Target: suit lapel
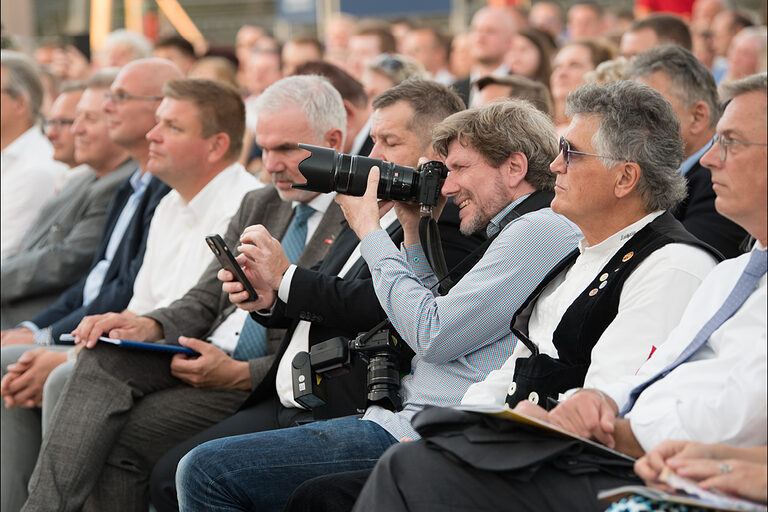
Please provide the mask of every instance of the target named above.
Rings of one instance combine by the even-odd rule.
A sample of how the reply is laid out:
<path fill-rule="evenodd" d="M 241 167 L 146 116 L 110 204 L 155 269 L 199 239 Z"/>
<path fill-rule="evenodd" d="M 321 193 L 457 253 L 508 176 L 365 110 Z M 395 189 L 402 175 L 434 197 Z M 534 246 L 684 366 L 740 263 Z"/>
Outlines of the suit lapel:
<path fill-rule="evenodd" d="M 331 202 L 322 218 L 320 223 L 310 239 L 305 246 L 297 262 L 299 266 L 309 268 L 324 258 L 334 241 L 342 226 L 342 222 L 344 219 L 341 209 L 335 202 Z"/>

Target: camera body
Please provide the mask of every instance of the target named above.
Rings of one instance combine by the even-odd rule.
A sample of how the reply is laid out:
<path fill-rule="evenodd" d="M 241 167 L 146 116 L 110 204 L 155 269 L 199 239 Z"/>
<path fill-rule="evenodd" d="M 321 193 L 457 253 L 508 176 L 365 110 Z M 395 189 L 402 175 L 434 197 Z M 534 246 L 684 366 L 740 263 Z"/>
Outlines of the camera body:
<path fill-rule="evenodd" d="M 392 327 L 386 327 L 381 329 L 362 334 L 352 340 L 341 337 L 333 338 L 312 346 L 309 353 L 300 351 L 292 360 L 292 374 L 294 397 L 298 403 L 309 409 L 321 406 L 327 403 L 327 398 L 319 385 L 323 378 L 331 378 L 345 374 L 349 369 L 354 354 L 367 362 L 366 380 L 368 405 L 375 404 L 394 411 L 402 410 L 402 400 L 400 396 L 400 384 L 401 374 L 410 370 L 410 363 L 413 353 Z"/>
<path fill-rule="evenodd" d="M 356 196 L 364 195 L 370 170 L 374 165 L 380 168 L 380 176 L 377 194 L 378 199 L 416 202 L 423 206 L 433 207 L 437 204 L 443 183 L 449 171 L 442 162 L 436 161 L 427 162 L 416 169 L 410 167 L 397 165 L 391 162 L 356 155 L 342 154 L 330 148 L 299 143 L 299 147 L 310 151 L 311 155 L 298 164 L 299 170 L 307 180 L 306 184 L 292 186 L 294 188 L 326 193 L 335 191 L 341 193 Z"/>

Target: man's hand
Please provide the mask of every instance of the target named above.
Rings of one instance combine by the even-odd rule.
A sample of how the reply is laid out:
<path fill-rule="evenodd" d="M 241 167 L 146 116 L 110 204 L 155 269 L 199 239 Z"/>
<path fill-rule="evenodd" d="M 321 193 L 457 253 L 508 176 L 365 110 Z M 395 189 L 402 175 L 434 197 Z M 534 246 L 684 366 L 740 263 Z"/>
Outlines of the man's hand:
<path fill-rule="evenodd" d="M 241 253 L 238 257 L 238 263 L 255 274 L 254 278 L 259 278 L 273 290 L 278 290 L 284 273 L 289 268 L 290 263 L 282 248 L 280 241 L 271 236 L 267 229 L 261 225 L 255 225 L 246 228 L 240 238 L 242 245 L 237 249 Z M 251 275 L 246 274 L 250 281 Z M 254 285 L 260 284 L 252 281 Z"/>
<path fill-rule="evenodd" d="M 34 344 L 34 332 L 30 329 L 26 327 L 20 327 L 2 331 L 0 334 L 0 346 L 19 345 L 30 345 Z"/>
<path fill-rule="evenodd" d="M 67 353 L 40 348 L 26 351 L 19 358 L 17 362 L 8 366 L 7 373 L 0 383 L 0 394 L 5 400 L 6 407 L 11 408 L 16 406 L 29 408 L 41 406 L 44 385 L 49 375 L 53 369 L 67 361 Z"/>
<path fill-rule="evenodd" d="M 363 240 L 368 234 L 381 228 L 379 217 L 379 208 L 377 198 L 377 191 L 379 179 L 379 167 L 373 166 L 370 171 L 367 182 L 367 186 L 365 194 L 361 197 L 351 196 L 343 194 L 337 194 L 335 200 L 341 207 L 349 225 L 357 235 L 360 240 Z"/>
<path fill-rule="evenodd" d="M 768 502 L 768 491 L 766 484 L 768 474 L 766 462 L 758 463 L 734 459 L 717 460 L 707 459 L 690 459 L 681 459 L 672 467 L 677 475 L 697 481 L 700 486 L 705 489 L 716 490 L 763 503 Z"/>
<path fill-rule="evenodd" d="M 198 388 L 234 389 L 251 390 L 249 365 L 247 361 L 237 361 L 230 357 L 221 350 L 210 343 L 198 339 L 183 337 L 178 337 L 179 344 L 199 352 L 200 356 L 195 357 L 179 354 L 173 356 L 170 369 L 173 375 L 189 385 Z"/>
<path fill-rule="evenodd" d="M 256 301 L 249 301 L 249 295 L 242 284 L 234 278 L 234 275 L 226 269 L 222 269 L 217 273 L 217 277 L 222 283 L 222 290 L 229 295 L 229 300 L 243 310 L 251 312 L 271 308 L 275 302 L 277 295 L 275 291 L 255 275 L 253 271 L 249 269 L 244 270 L 246 276 L 259 297 Z M 246 257 L 241 254 L 236 258 L 241 258 L 238 263 L 246 261 Z"/>
<path fill-rule="evenodd" d="M 617 410 L 616 404 L 608 397 L 594 390 L 585 389 L 578 392 L 568 399 L 562 402 L 549 413 L 550 422 L 557 426 L 584 438 L 595 439 L 610 448 L 616 447 L 616 441 L 614 436 Z"/>
<path fill-rule="evenodd" d="M 670 440 L 662 442 L 636 461 L 634 469 L 637 474 L 646 481 L 647 484 L 669 490 L 665 485 L 659 485 L 658 478 L 662 471 L 668 464 L 669 460 L 696 458 L 694 459 L 711 458 L 713 455 L 712 451 L 705 445 L 700 443 L 685 441 Z"/>
<path fill-rule="evenodd" d="M 528 400 L 522 400 L 514 407 L 514 411 L 534 418 L 543 421 L 547 422 L 551 422 L 549 417 L 549 413 L 543 408 L 536 404 L 534 404 Z"/>
<path fill-rule="evenodd" d="M 109 313 L 84 317 L 72 334 L 75 338 L 76 343 L 81 344 L 90 349 L 96 345 L 100 336 L 105 336 L 113 338 L 147 342 L 156 341 L 162 338 L 163 334 L 162 328 L 159 323 L 150 318 L 141 316 L 126 311 L 122 313 Z"/>

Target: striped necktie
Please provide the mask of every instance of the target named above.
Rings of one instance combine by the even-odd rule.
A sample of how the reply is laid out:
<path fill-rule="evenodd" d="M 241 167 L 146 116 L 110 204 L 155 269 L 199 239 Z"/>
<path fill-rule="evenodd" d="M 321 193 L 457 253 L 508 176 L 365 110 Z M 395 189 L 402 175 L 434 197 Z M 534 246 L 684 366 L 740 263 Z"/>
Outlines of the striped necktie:
<path fill-rule="evenodd" d="M 620 412 L 621 418 L 631 410 L 640 394 L 649 386 L 658 380 L 663 378 L 677 367 L 685 362 L 705 344 L 712 334 L 716 330 L 726 321 L 733 316 L 753 292 L 762 276 L 766 274 L 768 258 L 765 250 L 753 250 L 748 263 L 732 290 L 722 305 L 700 330 L 689 344 L 672 363 L 654 376 L 636 387 L 630 392 L 629 399 Z"/>
<path fill-rule="evenodd" d="M 312 207 L 300 203 L 295 209 L 293 218 L 281 242 L 284 251 L 290 263 L 295 263 L 303 250 L 307 236 L 307 221 L 315 211 Z M 247 360 L 266 355 L 266 329 L 248 315 L 245 321 L 232 357 L 238 360 Z"/>

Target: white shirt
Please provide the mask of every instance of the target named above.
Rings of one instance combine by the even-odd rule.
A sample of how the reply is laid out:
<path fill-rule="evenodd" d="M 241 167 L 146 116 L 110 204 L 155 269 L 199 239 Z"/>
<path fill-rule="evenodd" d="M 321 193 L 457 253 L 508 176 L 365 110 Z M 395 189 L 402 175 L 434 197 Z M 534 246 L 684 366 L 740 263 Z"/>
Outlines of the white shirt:
<path fill-rule="evenodd" d="M 229 354 L 233 353 L 248 312 L 237 308 L 214 330 L 214 332 L 206 339 Z M 327 209 L 335 197 L 335 193 L 330 194 L 320 194 L 313 199 L 308 204 L 316 211 L 307 219 L 307 237 L 305 243 L 310 240 L 321 221 Z M 293 209 L 300 203 L 293 202 Z"/>
<path fill-rule="evenodd" d="M 668 244 L 648 256 L 627 279 L 622 287 L 617 315 L 603 333 L 591 351 L 591 362 L 585 378 L 584 387 L 599 388 L 624 376 L 634 374 L 677 324 L 689 299 L 715 265 L 715 259 L 703 250 L 684 244 Z M 593 247 L 587 246 L 583 238 L 579 245 L 580 254 L 572 265 L 553 279 L 541 293 L 532 310 L 528 325 L 529 338 L 537 345 L 541 353 L 557 358 L 557 350 L 552 341 L 553 335 L 565 312 L 629 238 L 663 212 L 654 212 Z M 523 343 L 518 343 L 512 355 L 499 370 L 491 372 L 485 380 L 472 385 L 462 399 L 462 404 L 503 406 L 513 378 L 516 360 L 532 354 Z"/>
<path fill-rule="evenodd" d="M 743 446 L 765 445 L 767 441 L 766 372 L 767 347 L 766 330 L 766 275 L 762 276 L 756 289 L 738 311 L 712 334 L 706 344 L 687 361 L 644 390 L 627 416 L 634 436 L 645 451 L 668 439 L 694 440 L 705 443 L 721 443 Z M 690 301 L 678 325 L 669 335 L 666 342 L 634 376 L 626 377 L 601 389 L 614 399 L 620 409 L 626 402 L 631 390 L 671 364 L 725 301 L 750 258 L 750 253 L 720 263 L 707 277 Z M 759 243 L 753 250 L 766 250 Z"/>
<path fill-rule="evenodd" d="M 279 363 L 276 378 L 276 391 L 283 406 L 290 408 L 304 408 L 294 398 L 293 391 L 291 363 L 298 352 L 309 352 L 309 332 L 312 324 L 307 321 L 301 320 L 294 331 L 288 346 Z M 278 292 L 278 296 L 283 302 L 287 303 L 289 299 L 291 281 L 296 269 L 296 265 L 291 265 L 284 274 Z M 338 277 L 344 277 L 353 265 L 362 257 L 360 244 L 358 244 L 338 274 Z M 380 224 L 386 229 L 397 220 L 394 208 L 381 217 Z"/>
<path fill-rule="evenodd" d="M 264 185 L 238 163 L 233 163 L 217 175 L 187 204 L 175 190 L 170 191 L 158 204 L 150 226 L 143 262 L 135 281 L 133 297 L 128 306 L 129 310 L 139 315 L 166 306 L 181 296 L 198 281 L 203 271 L 211 262 L 213 255 L 204 239 L 206 235 L 220 233 L 226 229 L 231 218 L 237 210 L 244 195 L 251 190 L 259 188 Z"/>
<path fill-rule="evenodd" d="M 449 87 L 456 81 L 456 77 L 452 74 L 445 68 L 442 68 L 434 74 L 431 78 L 432 80 L 448 87 Z"/>
<path fill-rule="evenodd" d="M 33 126 L 17 138 L 0 153 L 0 260 L 19 251 L 24 236 L 38 215 L 44 203 L 55 195 L 60 175 L 67 171 L 68 166 L 53 159 L 53 146 L 43 134 L 39 126 Z"/>

